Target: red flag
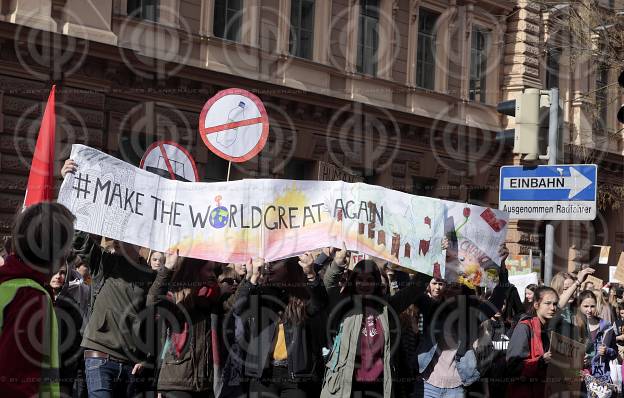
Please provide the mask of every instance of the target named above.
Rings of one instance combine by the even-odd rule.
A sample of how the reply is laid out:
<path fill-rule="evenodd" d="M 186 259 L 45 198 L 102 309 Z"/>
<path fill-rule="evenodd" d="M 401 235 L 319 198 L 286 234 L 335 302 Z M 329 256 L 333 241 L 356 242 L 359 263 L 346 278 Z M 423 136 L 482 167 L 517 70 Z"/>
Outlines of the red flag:
<path fill-rule="evenodd" d="M 43 116 L 31 165 L 24 205 L 26 207 L 44 201 L 53 200 L 54 178 L 55 140 L 55 127 L 56 123 L 55 110 L 55 86 L 53 84 Z"/>

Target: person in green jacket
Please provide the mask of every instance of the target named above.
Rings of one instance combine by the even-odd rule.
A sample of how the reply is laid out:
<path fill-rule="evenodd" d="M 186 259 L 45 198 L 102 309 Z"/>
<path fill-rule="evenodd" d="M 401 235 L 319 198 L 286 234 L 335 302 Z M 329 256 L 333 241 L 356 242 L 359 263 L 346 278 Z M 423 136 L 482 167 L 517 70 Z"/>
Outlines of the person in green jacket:
<path fill-rule="evenodd" d="M 324 283 L 330 300 L 329 307 L 331 311 L 328 320 L 328 327 L 338 330 L 326 366 L 321 398 L 377 396 L 387 398 L 393 397 L 393 346 L 399 343 L 397 333 L 400 329 L 399 314 L 413 304 L 419 295 L 421 287 L 415 284 L 405 287 L 392 296 L 385 296 L 382 279 L 384 276 L 375 262 L 371 260 L 362 260 L 356 264 L 344 287 L 340 287 L 340 280 L 347 266 L 348 253 L 344 244 L 342 250 L 337 251 L 331 264 L 324 275 Z M 442 244 L 445 249 L 448 243 L 444 240 Z"/>

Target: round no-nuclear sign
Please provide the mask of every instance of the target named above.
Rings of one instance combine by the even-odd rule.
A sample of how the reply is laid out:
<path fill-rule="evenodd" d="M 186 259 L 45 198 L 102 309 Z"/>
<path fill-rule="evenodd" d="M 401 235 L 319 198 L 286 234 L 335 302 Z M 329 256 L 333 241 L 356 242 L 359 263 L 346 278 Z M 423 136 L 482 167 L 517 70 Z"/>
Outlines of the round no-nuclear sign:
<path fill-rule="evenodd" d="M 222 158 L 234 162 L 243 162 L 252 158 L 262 150 L 268 137 L 269 127 L 268 115 L 261 100 L 253 94 L 243 89 L 234 88 L 221 91 L 207 101 L 201 112 L 199 120 L 199 129 L 202 140 L 211 151 Z"/>

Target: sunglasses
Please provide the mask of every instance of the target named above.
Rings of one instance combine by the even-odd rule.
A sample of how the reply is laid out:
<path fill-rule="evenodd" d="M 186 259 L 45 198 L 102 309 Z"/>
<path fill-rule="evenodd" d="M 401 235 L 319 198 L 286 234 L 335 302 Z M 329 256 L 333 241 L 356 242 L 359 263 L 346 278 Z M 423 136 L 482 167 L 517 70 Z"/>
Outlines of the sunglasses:
<path fill-rule="evenodd" d="M 235 284 L 236 281 L 232 278 L 225 278 L 221 280 L 220 283 L 225 283 L 229 285 L 231 285 Z"/>

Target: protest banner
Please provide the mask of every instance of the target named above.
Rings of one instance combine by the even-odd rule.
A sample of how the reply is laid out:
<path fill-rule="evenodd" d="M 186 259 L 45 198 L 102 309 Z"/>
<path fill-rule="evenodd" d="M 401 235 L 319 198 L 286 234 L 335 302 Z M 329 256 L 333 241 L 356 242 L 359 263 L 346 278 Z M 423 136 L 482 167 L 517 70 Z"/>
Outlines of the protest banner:
<path fill-rule="evenodd" d="M 352 252 L 350 253 L 348 269 L 353 270 L 355 266 L 358 262 L 366 259 L 370 259 L 370 256 L 367 255 L 363 253 L 356 252 Z"/>
<path fill-rule="evenodd" d="M 141 169 L 87 146 L 73 144 L 71 157 L 78 164 L 76 173 L 67 173 L 60 190 L 58 201 L 68 207 L 76 217 L 76 229 L 160 251 L 180 250 L 180 255 L 228 263 L 244 262 L 251 257 L 264 257 L 268 262 L 322 247 L 341 247 L 344 241 L 348 249 L 380 258 L 429 275 L 444 276 L 445 256 L 441 243 L 444 233 L 444 204 L 439 200 L 416 196 L 362 183 L 351 184 L 339 181 L 247 180 L 218 183 L 190 183 L 166 179 Z"/>
<path fill-rule="evenodd" d="M 582 379 L 581 373 L 585 352 L 585 345 L 555 332 L 551 332 L 550 337 L 550 351 L 552 355 L 551 363 L 548 366 L 547 370 L 545 387 L 546 397 L 559 396 L 558 394 L 569 392 L 576 392 L 580 391 Z"/>
<path fill-rule="evenodd" d="M 533 257 L 531 252 L 527 255 L 520 255 L 522 254 L 514 255 L 510 254 L 506 260 L 506 267 L 510 276 L 525 275 L 529 274 L 533 272 L 537 272 L 533 266 Z"/>
<path fill-rule="evenodd" d="M 443 201 L 446 209 L 445 232 L 449 239 L 449 250 L 454 253 L 452 262 L 446 264 L 446 278 L 450 281 L 457 281 L 469 287 L 495 285 L 497 281 L 498 268 L 502 260 L 498 254 L 500 245 L 504 243 L 506 238 L 508 216 L 506 212 L 478 206 L 448 201 Z"/>

